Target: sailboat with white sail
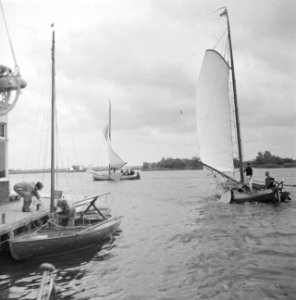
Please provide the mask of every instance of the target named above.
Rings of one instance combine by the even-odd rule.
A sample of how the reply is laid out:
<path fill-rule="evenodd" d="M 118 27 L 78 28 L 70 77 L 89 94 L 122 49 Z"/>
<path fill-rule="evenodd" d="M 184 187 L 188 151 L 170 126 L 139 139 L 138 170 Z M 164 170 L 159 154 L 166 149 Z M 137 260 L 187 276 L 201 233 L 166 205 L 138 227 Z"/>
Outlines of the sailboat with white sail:
<path fill-rule="evenodd" d="M 104 173 L 96 171 L 90 168 L 89 171 L 91 173 L 93 180 L 98 181 L 112 181 L 127 180 L 131 180 L 140 179 L 140 175 L 139 172 L 136 173 L 132 170 L 128 172 L 123 171 L 121 168 L 127 164 L 114 150 L 111 143 L 111 101 L 109 101 L 109 119 L 108 123 L 104 129 L 104 136 L 107 146 L 108 157 L 109 161 L 108 172 Z"/>
<path fill-rule="evenodd" d="M 201 163 L 210 170 L 227 178 L 228 184 L 223 187 L 229 191 L 227 199 L 231 202 L 239 203 L 250 202 L 269 202 L 276 203 L 289 199 L 289 193 L 283 190 L 283 182 L 279 183 L 274 187 L 270 188 L 266 188 L 263 186 L 256 185 L 257 189 L 249 189 L 244 183 L 244 176 L 242 146 L 239 117 L 235 72 L 231 40 L 230 26 L 227 8 L 225 6 L 220 16 L 225 16 L 227 20 L 227 38 L 229 49 L 230 63 L 218 52 L 213 49 L 206 50 L 197 85 L 196 112 L 197 133 L 199 143 Z M 234 147 L 238 153 L 240 180 L 236 179 L 227 173 L 234 173 Z M 235 133 L 237 141 L 232 138 Z M 232 124 L 235 124 L 234 130 Z M 232 113 L 234 110 L 234 118 Z"/>
<path fill-rule="evenodd" d="M 61 193 L 57 193 L 55 185 L 55 154 L 56 104 L 55 81 L 55 32 L 53 29 L 52 36 L 52 84 L 51 107 L 51 175 L 50 204 L 50 214 L 48 222 L 35 230 L 27 233 L 16 233 L 12 232 L 9 241 L 9 245 L 11 254 L 14 259 L 19 260 L 58 255 L 65 252 L 74 251 L 90 246 L 101 245 L 113 235 L 119 228 L 122 217 L 108 217 L 101 213 L 95 204 L 96 201 L 100 195 L 97 195 L 90 198 L 87 208 L 74 218 L 74 226 L 64 226 L 57 224 L 55 210 L 55 202 Z M 82 199 L 78 206 L 83 205 L 86 199 Z M 91 216 L 88 214 L 91 209 Z"/>

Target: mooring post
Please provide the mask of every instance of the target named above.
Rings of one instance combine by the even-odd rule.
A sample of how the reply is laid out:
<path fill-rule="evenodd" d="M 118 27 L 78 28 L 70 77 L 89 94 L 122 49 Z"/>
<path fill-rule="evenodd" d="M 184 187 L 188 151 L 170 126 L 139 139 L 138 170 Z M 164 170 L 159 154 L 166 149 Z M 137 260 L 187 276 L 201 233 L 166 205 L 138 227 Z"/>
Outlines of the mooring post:
<path fill-rule="evenodd" d="M 5 224 L 5 213 L 2 213 L 2 224 Z"/>

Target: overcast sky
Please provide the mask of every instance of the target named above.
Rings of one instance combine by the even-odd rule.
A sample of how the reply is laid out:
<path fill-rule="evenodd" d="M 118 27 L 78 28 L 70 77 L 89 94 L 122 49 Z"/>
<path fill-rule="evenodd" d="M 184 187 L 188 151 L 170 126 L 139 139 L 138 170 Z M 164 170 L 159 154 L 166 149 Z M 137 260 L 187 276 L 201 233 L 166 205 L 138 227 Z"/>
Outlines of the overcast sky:
<path fill-rule="evenodd" d="M 91 164 L 97 157 L 103 165 L 102 142 L 102 131 L 108 119 L 108 100 L 112 101 L 112 140 L 115 151 L 131 165 L 157 161 L 164 157 L 191 158 L 198 155 L 195 116 L 196 84 L 205 50 L 214 46 L 225 30 L 227 21 L 214 10 L 226 5 L 229 13 L 233 43 L 243 146 L 244 159 L 254 159 L 258 152 L 267 150 L 278 156 L 296 158 L 296 90 L 295 86 L 296 70 L 295 66 L 296 58 L 296 2 L 292 0 L 142 0 L 2 0 L 16 57 L 22 75 L 28 83 L 15 107 L 9 114 L 9 168 L 44 167 L 39 159 L 40 148 L 48 147 L 41 136 L 43 126 L 40 122 L 46 119 L 43 110 L 49 98 L 50 55 L 51 41 L 51 23 L 55 23 L 56 38 L 57 98 L 61 123 L 69 124 L 61 131 L 70 135 L 73 146 L 62 136 L 63 164 Z M 3 22 L 0 23 L 0 43 L 1 63 L 15 68 Z"/>

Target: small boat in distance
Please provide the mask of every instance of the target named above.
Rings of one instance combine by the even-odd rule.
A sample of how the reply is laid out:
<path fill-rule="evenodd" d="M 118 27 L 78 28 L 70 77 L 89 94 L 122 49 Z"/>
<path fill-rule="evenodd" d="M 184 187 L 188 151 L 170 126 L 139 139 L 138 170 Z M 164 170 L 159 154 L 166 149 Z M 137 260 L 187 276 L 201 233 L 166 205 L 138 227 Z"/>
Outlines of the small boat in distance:
<path fill-rule="evenodd" d="M 213 49 L 206 50 L 197 85 L 196 114 L 197 132 L 200 150 L 200 161 L 203 165 L 217 174 L 219 174 L 228 179 L 228 183 L 223 186 L 228 193 L 223 196 L 224 200 L 231 203 L 260 202 L 267 203 L 280 203 L 278 202 L 289 200 L 289 193 L 283 190 L 283 182 L 279 183 L 274 187 L 270 188 L 264 188 L 266 186 L 254 185 L 251 191 L 244 183 L 244 175 L 242 149 L 236 85 L 229 20 L 227 8 L 224 8 L 223 12 L 219 15 L 227 17 L 227 30 L 228 34 L 227 39 L 229 48 L 230 64 L 220 53 Z M 240 182 L 226 173 L 229 172 L 234 173 L 234 166 L 233 149 L 237 147 L 239 164 Z M 236 134 L 237 141 L 232 140 Z M 230 82 L 230 71 L 231 73 L 231 85 Z M 231 115 L 234 110 L 234 117 Z M 233 124 L 235 124 L 235 128 L 233 130 Z"/>
<path fill-rule="evenodd" d="M 51 122 L 51 171 L 50 210 L 50 215 L 47 222 L 36 229 L 25 233 L 11 232 L 9 240 L 9 246 L 12 257 L 16 260 L 21 260 L 60 255 L 62 253 L 76 251 L 90 247 L 102 245 L 111 238 L 114 233 L 118 231 L 122 217 L 110 217 L 102 214 L 95 204 L 96 201 L 100 195 L 92 196 L 89 203 L 85 203 L 85 199 L 77 202 L 77 211 L 73 219 L 74 224 L 70 226 L 61 225 L 57 220 L 55 210 L 55 201 L 61 199 L 62 195 L 62 191 L 55 191 L 55 132 L 56 128 L 55 123 L 56 108 L 55 89 L 55 32 L 53 29 L 52 36 L 52 88 L 51 103 L 52 107 Z M 86 204 L 87 208 L 79 211 L 78 210 Z"/>
<path fill-rule="evenodd" d="M 104 137 L 107 144 L 107 147 L 109 162 L 108 172 L 103 173 L 103 172 L 96 171 L 91 168 L 87 169 L 95 181 L 108 181 L 131 180 L 135 180 L 140 179 L 140 173 L 136 172 L 132 169 L 127 171 L 123 170 L 122 167 L 127 164 L 113 149 L 111 142 L 111 101 L 109 101 L 109 121 L 104 130 Z"/>

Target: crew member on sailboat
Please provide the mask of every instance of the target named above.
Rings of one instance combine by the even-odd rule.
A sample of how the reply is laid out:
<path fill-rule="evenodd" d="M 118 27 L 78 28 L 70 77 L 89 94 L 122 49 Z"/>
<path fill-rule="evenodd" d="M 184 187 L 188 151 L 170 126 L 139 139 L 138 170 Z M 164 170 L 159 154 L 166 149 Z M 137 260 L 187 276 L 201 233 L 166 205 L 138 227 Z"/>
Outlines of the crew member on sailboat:
<path fill-rule="evenodd" d="M 265 182 L 265 186 L 266 188 L 270 188 L 275 186 L 275 182 L 276 183 L 274 178 L 269 175 L 271 174 L 267 171 L 266 170 L 265 177 L 266 175 Z"/>
<path fill-rule="evenodd" d="M 253 170 L 249 162 L 248 161 L 247 166 L 244 170 L 245 174 L 246 174 L 245 179 L 245 183 L 249 188 L 251 192 L 252 190 L 252 186 Z"/>
<path fill-rule="evenodd" d="M 39 201 L 40 197 L 38 191 L 42 189 L 43 188 L 43 184 L 40 182 L 35 183 L 33 182 L 19 182 L 21 183 L 16 183 L 14 186 L 14 190 L 19 196 L 23 197 L 24 201 L 22 211 L 25 212 L 29 212 L 31 211 L 30 207 L 32 202 L 32 197 L 35 196 Z"/>

